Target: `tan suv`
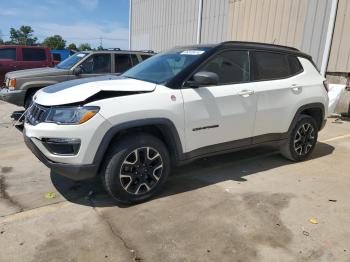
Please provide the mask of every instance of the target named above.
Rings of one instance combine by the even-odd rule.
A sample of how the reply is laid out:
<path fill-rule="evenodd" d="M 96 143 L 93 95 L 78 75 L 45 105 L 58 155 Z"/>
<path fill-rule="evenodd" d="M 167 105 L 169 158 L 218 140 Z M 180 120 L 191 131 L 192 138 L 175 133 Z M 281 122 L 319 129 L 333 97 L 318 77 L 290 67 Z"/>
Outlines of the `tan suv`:
<path fill-rule="evenodd" d="M 6 74 L 4 84 L 0 91 L 0 99 L 13 104 L 27 108 L 30 104 L 33 96 L 35 92 L 44 87 L 65 81 L 82 78 L 105 75 L 118 75 L 155 54 L 151 51 L 125 51 L 118 49 L 112 50 L 94 51 L 88 51 L 78 52 L 63 61 L 53 68 L 40 68 L 10 72 Z"/>

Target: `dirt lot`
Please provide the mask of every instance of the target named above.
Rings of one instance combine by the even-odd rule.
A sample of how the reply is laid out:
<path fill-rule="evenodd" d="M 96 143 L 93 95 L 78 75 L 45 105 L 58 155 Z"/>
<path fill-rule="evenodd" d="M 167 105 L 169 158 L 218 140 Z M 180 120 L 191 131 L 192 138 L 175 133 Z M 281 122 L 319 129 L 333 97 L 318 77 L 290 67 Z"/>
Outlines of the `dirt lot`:
<path fill-rule="evenodd" d="M 20 132 L 11 126 L 9 115 L 16 108 L 0 101 L 0 261 L 183 261 L 350 261 L 350 122 L 332 123 L 334 119 L 329 119 L 327 126 L 320 134 L 319 142 L 311 160 L 301 163 L 292 163 L 285 160 L 273 148 L 259 148 L 205 159 L 177 169 L 170 178 L 163 194 L 156 199 L 140 205 L 128 207 L 118 206 L 103 192 L 101 186 L 92 181 L 73 182 L 53 174 L 31 154 L 25 146 Z M 56 192 L 56 197 L 50 199 L 44 196 L 49 192 Z M 311 218 L 317 219 L 318 224 L 309 223 Z"/>

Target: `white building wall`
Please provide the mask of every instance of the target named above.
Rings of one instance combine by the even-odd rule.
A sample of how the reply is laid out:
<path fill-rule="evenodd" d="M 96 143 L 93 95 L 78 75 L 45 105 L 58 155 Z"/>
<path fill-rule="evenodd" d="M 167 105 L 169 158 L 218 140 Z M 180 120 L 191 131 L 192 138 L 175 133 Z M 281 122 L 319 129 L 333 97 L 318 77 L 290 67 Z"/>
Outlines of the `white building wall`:
<path fill-rule="evenodd" d="M 137 50 L 150 49 L 158 52 L 168 49 L 177 45 L 188 45 L 197 43 L 197 31 L 199 4 L 199 0 L 131 0 L 132 9 L 131 32 L 131 49 Z M 201 43 L 217 43 L 225 40 L 227 36 L 226 27 L 227 29 L 227 9 L 229 0 L 203 0 L 201 38 Z"/>
<path fill-rule="evenodd" d="M 229 0 L 203 0 L 202 24 L 201 35 L 201 43 L 218 43 L 227 40 L 227 28 L 228 14 L 228 10 Z"/>
<path fill-rule="evenodd" d="M 131 0 L 132 9 L 131 32 L 131 49 L 138 50 L 150 49 L 157 52 L 165 50 L 177 45 L 195 44 L 196 43 L 199 0 Z"/>
<path fill-rule="evenodd" d="M 311 55 L 320 69 L 325 59 L 325 46 L 332 2 L 339 1 L 335 27 L 330 55 L 328 71 L 339 72 L 350 72 L 350 61 L 349 34 L 345 32 L 349 28 L 350 6 L 350 0 L 203 0 L 202 15 L 202 26 L 200 32 L 201 43 L 216 43 L 228 40 L 262 42 L 293 46 Z M 132 5 L 131 26 L 131 48 L 136 50 L 151 49 L 157 52 L 179 45 L 197 44 L 197 36 L 198 14 L 200 0 L 130 0 Z"/>

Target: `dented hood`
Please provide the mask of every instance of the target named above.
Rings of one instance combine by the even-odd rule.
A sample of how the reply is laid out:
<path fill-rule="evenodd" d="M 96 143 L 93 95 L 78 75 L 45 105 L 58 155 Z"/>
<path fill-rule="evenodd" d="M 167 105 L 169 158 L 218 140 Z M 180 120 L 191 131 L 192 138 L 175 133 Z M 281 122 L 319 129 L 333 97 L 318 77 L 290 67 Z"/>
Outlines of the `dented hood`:
<path fill-rule="evenodd" d="M 68 81 L 46 87 L 40 90 L 34 95 L 34 102 L 44 106 L 52 106 L 69 104 L 83 102 L 102 91 L 108 91 L 112 97 L 114 91 L 117 97 L 122 91 L 126 96 L 128 92 L 132 93 L 137 92 L 150 92 L 154 90 L 156 86 L 156 84 L 139 80 L 116 76 L 104 76 L 100 77 L 94 77 Z"/>

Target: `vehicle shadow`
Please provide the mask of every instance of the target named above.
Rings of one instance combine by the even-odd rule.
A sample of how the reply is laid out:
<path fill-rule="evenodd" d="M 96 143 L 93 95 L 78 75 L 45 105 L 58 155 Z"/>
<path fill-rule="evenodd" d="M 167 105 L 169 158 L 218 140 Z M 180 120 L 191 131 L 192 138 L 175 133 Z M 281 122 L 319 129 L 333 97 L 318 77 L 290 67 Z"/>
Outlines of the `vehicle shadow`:
<path fill-rule="evenodd" d="M 296 163 L 284 159 L 278 152 L 277 148 L 264 146 L 232 153 L 205 158 L 196 161 L 186 165 L 175 168 L 169 178 L 162 193 L 154 199 L 161 198 L 198 189 L 207 186 L 225 181 L 232 180 L 242 183 L 247 182 L 246 178 L 250 175 L 279 167 Z M 82 181 L 74 181 L 51 172 L 51 179 L 53 184 L 60 194 L 69 201 L 83 205 L 98 207 L 106 207 L 110 206 L 129 207 L 121 205 L 108 196 L 103 187 L 99 178 Z M 318 142 L 310 159 L 317 159 L 332 154 L 335 148 L 329 144 Z"/>

